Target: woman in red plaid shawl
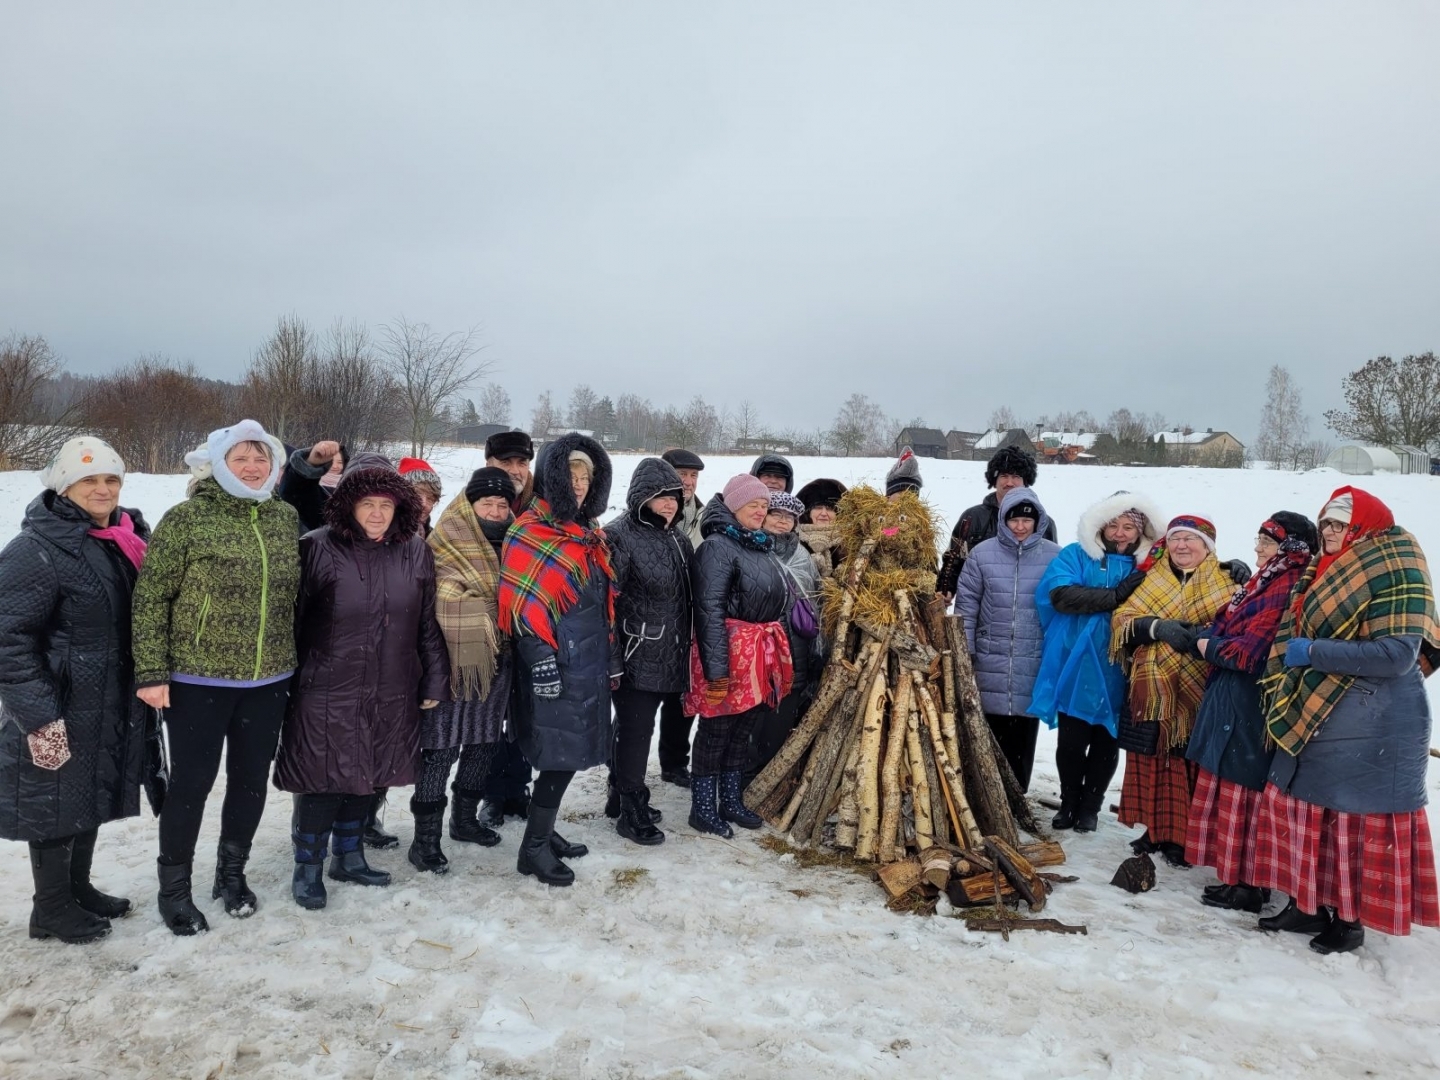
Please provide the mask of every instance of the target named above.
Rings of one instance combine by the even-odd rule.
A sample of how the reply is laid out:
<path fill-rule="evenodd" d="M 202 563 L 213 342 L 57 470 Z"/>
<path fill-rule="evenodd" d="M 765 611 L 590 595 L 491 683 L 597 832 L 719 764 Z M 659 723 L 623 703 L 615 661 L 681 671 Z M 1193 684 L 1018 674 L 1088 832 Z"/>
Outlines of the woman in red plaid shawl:
<path fill-rule="evenodd" d="M 596 520 L 607 505 L 613 472 L 608 456 L 599 442 L 573 431 L 545 445 L 536 468 L 535 498 L 512 526 L 502 547 L 498 627 L 513 640 L 516 660 L 511 736 L 539 774 L 535 781 L 516 869 L 551 885 L 569 886 L 575 875 L 561 859 L 587 855 L 586 846 L 569 844 L 553 830 L 561 799 L 575 772 L 607 762 L 611 739 L 610 657 L 613 620 L 613 574 L 608 546 Z"/>
<path fill-rule="evenodd" d="M 1412 924 L 1440 926 L 1434 851 L 1425 810 L 1431 714 L 1423 680 L 1431 669 L 1440 637 L 1432 585 L 1424 554 L 1383 503 L 1363 490 L 1345 486 L 1335 492 L 1320 514 L 1321 555 L 1299 581 L 1273 646 L 1262 682 L 1267 730 L 1277 749 L 1259 810 L 1256 885 L 1281 890 L 1292 898 L 1282 913 L 1260 920 L 1261 929 L 1313 934 L 1310 946 L 1319 953 L 1347 952 L 1363 944 L 1365 926 L 1391 935 L 1407 935 Z"/>
<path fill-rule="evenodd" d="M 1185 857 L 1193 864 L 1214 867 L 1221 882 L 1203 890 L 1202 904 L 1259 913 L 1267 894 L 1253 884 L 1259 804 L 1274 749 L 1267 745 L 1258 683 L 1293 589 L 1319 546 L 1316 525 L 1301 514 L 1281 511 L 1262 522 L 1254 545 L 1259 569 L 1196 642 L 1196 650 L 1211 666 L 1186 755 L 1199 771 L 1189 812 Z"/>
<path fill-rule="evenodd" d="M 1215 559 L 1215 525 L 1198 515 L 1182 515 L 1171 520 L 1164 536 L 1140 565 L 1146 579 L 1112 615 L 1111 660 L 1128 659 L 1128 714 L 1121 717 L 1118 743 L 1127 751 L 1119 815 L 1121 825 L 1145 824 L 1146 832 L 1131 845 L 1137 854 L 1158 850 L 1172 865 L 1185 866 L 1184 849 L 1195 770 L 1183 755 L 1204 689 L 1206 665 L 1194 652 L 1195 628 L 1208 625 L 1231 600 L 1236 588 L 1228 571 Z"/>

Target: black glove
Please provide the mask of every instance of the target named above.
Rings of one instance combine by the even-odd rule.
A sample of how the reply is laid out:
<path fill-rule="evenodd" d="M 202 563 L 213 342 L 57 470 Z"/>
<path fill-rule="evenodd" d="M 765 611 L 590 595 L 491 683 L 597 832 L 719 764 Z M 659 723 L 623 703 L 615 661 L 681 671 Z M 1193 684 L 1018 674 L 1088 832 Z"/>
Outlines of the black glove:
<path fill-rule="evenodd" d="M 562 686 L 557 659 L 552 655 L 538 661 L 531 666 L 532 689 L 535 696 L 546 699 L 555 699 L 561 696 Z"/>
<path fill-rule="evenodd" d="M 1158 619 L 1150 626 L 1150 634 L 1153 640 L 1168 645 L 1177 652 L 1186 653 L 1193 652 L 1195 643 L 1199 635 L 1198 629 L 1191 624 L 1171 619 Z"/>
<path fill-rule="evenodd" d="M 1252 576 L 1252 570 L 1243 560 L 1235 559 L 1221 564 L 1236 585 L 1245 585 Z"/>
<path fill-rule="evenodd" d="M 1131 631 L 1129 642 L 1132 646 L 1151 643 L 1155 640 L 1151 629 L 1161 620 L 1157 617 L 1148 615 L 1136 618 L 1131 625 Z"/>
<path fill-rule="evenodd" d="M 1115 587 L 1115 592 L 1118 603 L 1122 603 L 1130 597 L 1145 579 L 1145 572 L 1136 570 L 1120 581 Z"/>

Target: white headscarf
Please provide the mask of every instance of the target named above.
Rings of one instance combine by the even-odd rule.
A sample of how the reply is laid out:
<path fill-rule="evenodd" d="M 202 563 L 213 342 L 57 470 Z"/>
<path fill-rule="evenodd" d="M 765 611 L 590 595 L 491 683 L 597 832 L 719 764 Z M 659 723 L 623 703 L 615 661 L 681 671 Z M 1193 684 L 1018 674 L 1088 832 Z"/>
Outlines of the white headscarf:
<path fill-rule="evenodd" d="M 276 484 L 285 458 L 284 446 L 280 441 L 266 432 L 258 422 L 246 419 L 231 426 L 211 432 L 205 444 L 185 455 L 184 461 L 196 481 L 213 476 L 223 490 L 237 498 L 264 501 L 269 499 Z M 225 455 L 237 445 L 248 441 L 260 442 L 270 448 L 271 471 L 260 488 L 252 489 L 239 480 L 225 462 Z"/>

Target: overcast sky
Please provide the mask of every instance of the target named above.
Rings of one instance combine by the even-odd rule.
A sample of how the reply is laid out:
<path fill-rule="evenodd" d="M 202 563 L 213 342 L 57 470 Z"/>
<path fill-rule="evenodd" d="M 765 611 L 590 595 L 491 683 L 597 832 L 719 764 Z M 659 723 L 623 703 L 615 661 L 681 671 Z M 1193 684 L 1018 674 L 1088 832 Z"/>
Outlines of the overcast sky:
<path fill-rule="evenodd" d="M 5 1 L 0 33 L 0 329 L 44 334 L 77 371 L 95 372 L 153 350 L 193 361 L 205 373 L 234 379 L 283 311 L 323 326 L 339 315 L 378 324 L 400 314 L 447 329 L 479 325 L 523 424 L 538 391 L 640 392 L 656 403 L 753 399 L 771 427 L 826 427 L 848 392 L 866 391 L 890 413 L 947 428 L 981 426 L 998 404 L 1024 415 L 1085 407 L 1101 417 L 1119 404 L 1253 436 L 1267 365 L 1282 362 L 1302 378 L 1316 433 L 1344 374 L 1372 355 L 1440 349 L 1440 5 L 1432 3 L 732 3 L 83 5 Z"/>

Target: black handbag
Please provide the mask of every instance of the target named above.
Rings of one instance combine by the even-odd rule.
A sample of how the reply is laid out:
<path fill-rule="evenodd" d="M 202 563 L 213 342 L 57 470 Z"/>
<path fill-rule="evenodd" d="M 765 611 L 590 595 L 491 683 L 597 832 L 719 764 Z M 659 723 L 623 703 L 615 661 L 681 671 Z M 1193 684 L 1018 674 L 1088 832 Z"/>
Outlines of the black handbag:
<path fill-rule="evenodd" d="M 147 716 L 142 782 L 148 802 L 154 815 L 158 818 L 162 811 L 170 783 L 170 771 L 159 711 L 147 709 Z"/>
<path fill-rule="evenodd" d="M 1118 746 L 1127 752 L 1153 757 L 1157 754 L 1161 724 L 1155 721 L 1145 722 L 1134 722 L 1127 709 L 1120 717 L 1118 723 Z"/>

